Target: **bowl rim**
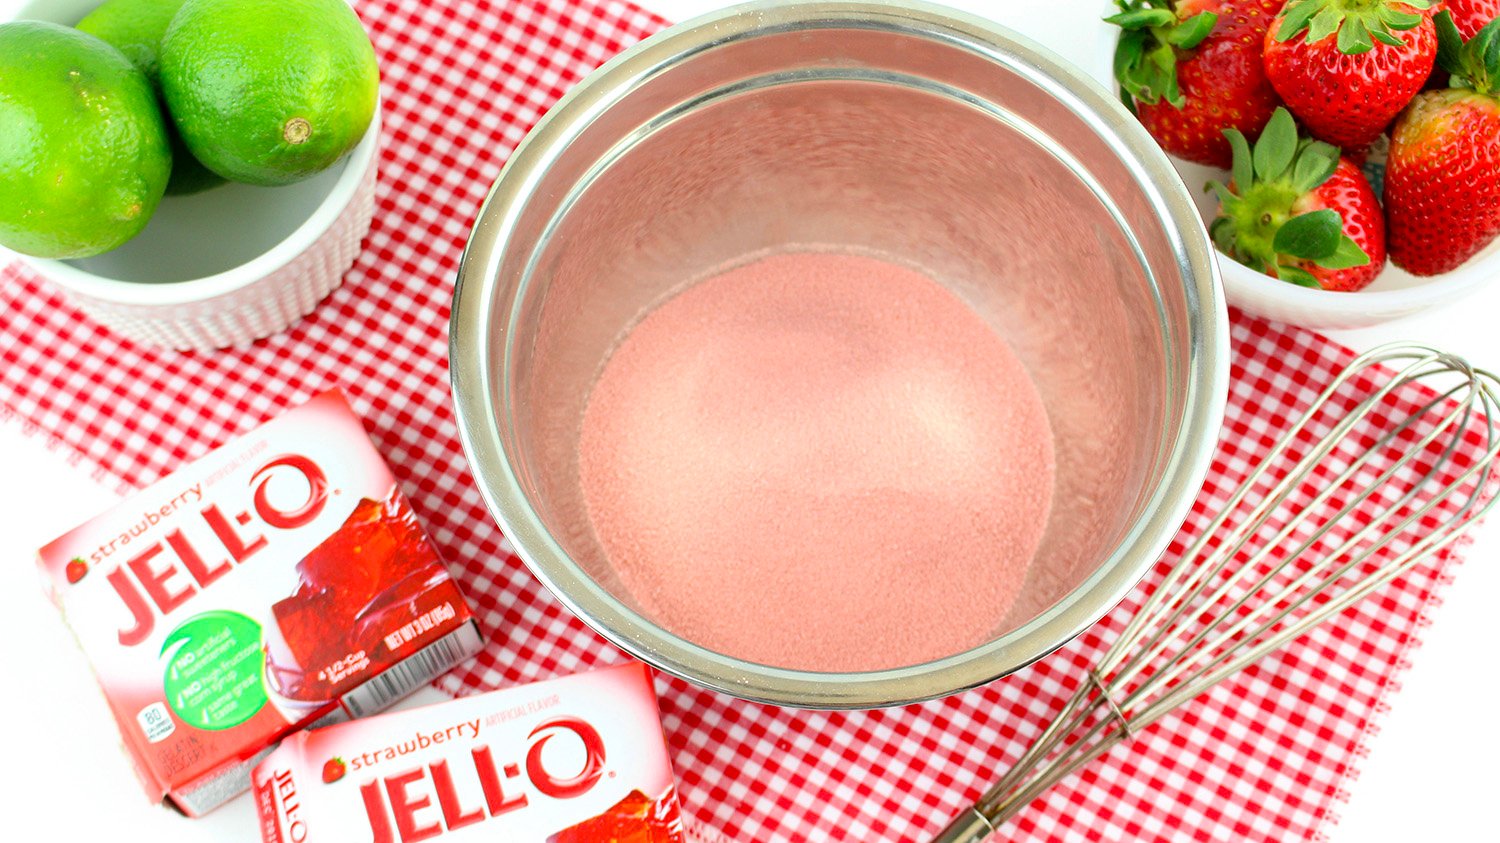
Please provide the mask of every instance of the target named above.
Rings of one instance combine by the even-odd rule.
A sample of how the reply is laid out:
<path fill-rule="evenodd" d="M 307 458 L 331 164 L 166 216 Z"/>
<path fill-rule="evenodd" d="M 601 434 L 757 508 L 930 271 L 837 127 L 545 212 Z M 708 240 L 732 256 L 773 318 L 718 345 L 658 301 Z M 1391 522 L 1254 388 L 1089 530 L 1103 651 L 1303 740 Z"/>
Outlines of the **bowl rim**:
<path fill-rule="evenodd" d="M 215 274 L 177 281 L 148 283 L 122 280 L 87 272 L 64 260 L 39 258 L 17 253 L 10 253 L 39 271 L 49 280 L 70 291 L 94 300 L 124 305 L 149 306 L 183 305 L 217 298 L 237 291 L 273 275 L 310 249 L 334 225 L 355 197 L 366 174 L 376 164 L 382 125 L 381 103 L 378 99 L 369 127 L 358 144 L 334 166 L 342 167 L 337 180 L 310 215 L 294 230 L 270 248 L 250 260 Z"/>
<path fill-rule="evenodd" d="M 1310 288 L 1284 282 L 1244 265 L 1221 253 L 1223 277 L 1227 295 L 1236 306 L 1254 307 L 1256 301 L 1274 299 L 1290 308 L 1317 315 L 1319 319 L 1354 321 L 1371 318 L 1394 319 L 1451 302 L 1500 277 L 1500 246 L 1491 245 L 1450 272 L 1428 277 L 1410 286 L 1392 289 L 1363 289 L 1344 292 Z"/>
<path fill-rule="evenodd" d="M 822 709 L 872 708 L 924 701 L 983 684 L 1019 669 L 1062 646 L 1113 608 L 1155 563 L 1179 529 L 1206 476 L 1222 420 L 1228 384 L 1228 321 L 1217 265 L 1207 233 L 1185 187 L 1158 146 L 1103 87 L 1038 44 L 982 18 L 918 0 L 872 3 L 859 0 L 761 0 L 708 13 L 668 28 L 620 54 L 577 85 L 546 114 L 512 154 L 479 211 L 459 268 L 450 324 L 450 377 L 460 437 L 481 494 L 516 552 L 532 572 L 568 609 L 614 645 L 666 672 L 711 689 L 756 702 Z M 919 665 L 868 672 L 827 673 L 772 667 L 711 652 L 663 629 L 603 590 L 563 551 L 529 503 L 499 432 L 497 417 L 506 400 L 489 365 L 503 356 L 492 347 L 497 340 L 510 350 L 509 314 L 494 313 L 498 266 L 523 207 L 551 160 L 600 113 L 642 81 L 711 45 L 795 28 L 852 26 L 884 28 L 943 41 L 986 57 L 1047 89 L 1115 149 L 1161 215 L 1177 261 L 1192 280 L 1185 291 L 1189 314 L 1183 411 L 1174 441 L 1166 442 L 1162 478 L 1132 528 L 1093 573 L 1049 609 L 1018 628 L 969 650 Z M 506 329 L 489 336 L 498 315 Z"/>

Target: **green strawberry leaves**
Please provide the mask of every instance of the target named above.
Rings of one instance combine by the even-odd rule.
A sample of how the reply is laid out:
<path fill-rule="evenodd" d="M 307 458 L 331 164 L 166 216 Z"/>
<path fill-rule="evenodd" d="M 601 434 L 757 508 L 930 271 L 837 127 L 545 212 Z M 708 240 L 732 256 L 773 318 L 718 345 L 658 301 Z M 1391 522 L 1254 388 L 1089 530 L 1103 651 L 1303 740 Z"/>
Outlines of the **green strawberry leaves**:
<path fill-rule="evenodd" d="M 1281 177 L 1296 155 L 1298 138 L 1296 126 L 1289 112 L 1284 109 L 1278 109 L 1267 123 L 1253 149 L 1253 164 L 1255 173 L 1259 178 L 1269 181 Z"/>
<path fill-rule="evenodd" d="M 1344 235 L 1342 229 L 1343 222 L 1338 212 L 1331 209 L 1322 209 L 1291 217 L 1277 229 L 1273 241 L 1273 248 L 1280 254 L 1293 256 L 1312 261 L 1323 268 L 1342 269 L 1365 265 L 1369 262 L 1369 256 L 1350 238 Z"/>
<path fill-rule="evenodd" d="M 1279 226 L 1274 233 L 1273 246 L 1276 252 L 1309 259 L 1330 258 L 1336 250 L 1342 231 L 1342 220 L 1336 212 L 1329 209 L 1323 209 L 1292 217 Z"/>
<path fill-rule="evenodd" d="M 1253 156 L 1247 141 L 1243 134 L 1237 130 L 1224 131 L 1230 144 L 1232 153 L 1232 167 L 1231 174 L 1233 181 L 1236 185 L 1249 186 L 1254 180 Z"/>
<path fill-rule="evenodd" d="M 1327 257 L 1316 259 L 1318 265 L 1331 270 L 1337 270 L 1369 265 L 1370 257 L 1358 243 L 1348 236 L 1341 236 L 1333 253 Z"/>
<path fill-rule="evenodd" d="M 1363 266 L 1369 263 L 1369 256 L 1347 236 L 1340 236 L 1335 249 L 1329 256 L 1315 261 L 1317 265 L 1327 269 L 1333 270 Z M 1281 280 L 1300 286 L 1316 289 L 1323 288 L 1316 276 L 1302 267 L 1286 263 L 1279 263 L 1274 268 L 1274 275 Z M 1337 213 L 1331 210 L 1325 209 L 1302 216 L 1312 216 L 1316 214 L 1330 214 L 1337 218 Z M 1302 218 L 1297 216 L 1294 221 Z"/>
<path fill-rule="evenodd" d="M 1445 9 L 1434 17 L 1434 21 L 1438 45 L 1438 51 L 1436 59 L 1438 66 L 1456 76 L 1466 76 L 1465 69 L 1466 60 L 1464 46 L 1464 39 L 1454 23 L 1451 13 Z"/>
<path fill-rule="evenodd" d="M 1282 280 L 1299 286 L 1317 289 L 1321 289 L 1321 285 L 1315 276 L 1300 267 L 1282 264 L 1275 267 L 1275 276 Z"/>
<path fill-rule="evenodd" d="M 1450 87 L 1470 89 L 1493 96 L 1500 96 L 1500 18 L 1490 21 L 1465 43 L 1449 12 L 1445 9 L 1434 18 L 1438 39 L 1438 65 L 1450 73 Z"/>
<path fill-rule="evenodd" d="M 1134 29 L 1166 26 L 1176 23 L 1176 15 L 1168 8 L 1128 8 L 1122 3 L 1121 8 L 1126 10 L 1118 14 L 1104 18 L 1105 22 L 1112 23 L 1126 29 Z"/>
<path fill-rule="evenodd" d="M 1314 2 L 1304 2 L 1293 0 L 1284 8 L 1282 23 L 1276 35 L 1277 41 L 1285 41 L 1304 29 L 1310 29 L 1307 39 L 1311 43 L 1321 40 L 1334 32 L 1342 18 L 1336 9 Z"/>
<path fill-rule="evenodd" d="M 1206 11 L 1180 22 L 1170 0 L 1115 0 L 1120 12 L 1104 19 L 1123 29 L 1115 52 L 1113 68 L 1127 106 L 1133 108 L 1137 102 L 1149 104 L 1165 101 L 1177 108 L 1182 108 L 1185 103 L 1177 77 L 1177 50 L 1192 50 L 1208 37 L 1217 21 L 1217 14 Z"/>
<path fill-rule="evenodd" d="M 1330 144 L 1299 136 L 1295 122 L 1286 108 L 1277 109 L 1253 147 L 1237 129 L 1224 130 L 1233 152 L 1230 187 L 1214 180 L 1206 185 L 1220 197 L 1220 211 L 1210 227 L 1210 236 L 1221 252 L 1250 267 L 1297 285 L 1319 287 L 1317 279 L 1307 268 L 1309 264 L 1333 271 L 1369 264 L 1369 255 L 1343 231 L 1343 220 L 1337 211 L 1325 208 L 1302 213 L 1294 212 L 1304 197 L 1330 179 L 1338 165 L 1341 151 Z"/>
<path fill-rule="evenodd" d="M 1339 161 L 1340 149 L 1324 142 L 1300 137 L 1295 121 L 1285 108 L 1278 108 L 1269 119 L 1252 151 L 1243 135 L 1233 130 L 1225 130 L 1234 154 L 1232 175 L 1237 185 L 1248 185 L 1255 181 L 1270 182 L 1286 177 L 1299 194 L 1308 192 L 1319 186 L 1331 176 Z"/>
<path fill-rule="evenodd" d="M 1369 29 L 1362 19 L 1357 18 L 1347 19 L 1339 29 L 1337 39 L 1337 45 L 1340 52 L 1349 55 L 1354 55 L 1368 52 L 1373 49 L 1373 43 Z"/>
<path fill-rule="evenodd" d="M 1404 46 L 1403 39 L 1394 33 L 1412 29 L 1420 25 L 1423 16 L 1397 8 L 1396 3 L 1383 0 L 1289 0 L 1283 11 L 1282 22 L 1275 35 L 1276 40 L 1285 42 L 1305 31 L 1307 43 L 1316 43 L 1336 33 L 1338 51 L 1348 55 L 1356 55 L 1372 51 L 1376 42 L 1399 48 Z M 1401 0 L 1400 5 L 1419 10 L 1427 10 L 1432 4 L 1427 0 Z"/>
<path fill-rule="evenodd" d="M 1297 158 L 1292 179 L 1293 186 L 1303 192 L 1311 191 L 1325 182 L 1332 175 L 1338 164 L 1340 153 L 1338 148 L 1326 143 L 1314 140 L 1306 143 L 1302 153 Z"/>
<path fill-rule="evenodd" d="M 1190 50 L 1196 47 L 1210 34 L 1218 19 L 1217 14 L 1209 12 L 1202 12 L 1182 22 L 1167 33 L 1166 40 L 1174 46 L 1186 50 Z"/>

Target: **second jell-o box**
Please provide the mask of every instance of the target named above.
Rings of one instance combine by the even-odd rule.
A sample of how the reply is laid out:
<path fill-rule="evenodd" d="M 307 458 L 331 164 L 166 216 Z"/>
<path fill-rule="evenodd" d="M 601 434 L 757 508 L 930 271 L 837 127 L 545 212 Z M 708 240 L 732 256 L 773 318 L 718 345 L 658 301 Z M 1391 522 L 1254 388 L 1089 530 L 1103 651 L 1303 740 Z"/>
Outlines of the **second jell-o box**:
<path fill-rule="evenodd" d="M 420 841 L 506 841 L 510 843 L 683 843 L 684 830 L 651 680 L 645 666 L 634 663 L 302 732 L 289 738 L 254 770 L 254 792 L 264 843 L 416 843 Z"/>
<path fill-rule="evenodd" d="M 394 478 L 340 393 L 327 392 L 174 473 L 41 549 L 39 561 L 55 601 L 89 657 L 142 782 L 153 799 L 168 798 L 184 812 L 197 816 L 248 788 L 250 768 L 278 739 L 308 724 L 357 717 L 379 710 L 478 651 L 482 642 L 463 597 L 417 521 Z"/>

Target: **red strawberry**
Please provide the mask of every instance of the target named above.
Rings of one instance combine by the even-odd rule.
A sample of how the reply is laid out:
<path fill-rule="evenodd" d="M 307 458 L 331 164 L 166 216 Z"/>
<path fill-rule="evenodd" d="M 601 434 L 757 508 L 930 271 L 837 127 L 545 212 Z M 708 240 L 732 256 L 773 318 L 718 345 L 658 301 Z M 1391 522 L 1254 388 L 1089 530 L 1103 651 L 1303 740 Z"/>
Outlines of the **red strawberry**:
<path fill-rule="evenodd" d="M 1232 154 L 1222 132 L 1229 127 L 1256 138 L 1280 101 L 1267 80 L 1261 60 L 1263 38 L 1282 0 L 1167 0 L 1116 0 L 1120 13 L 1105 19 L 1123 28 L 1115 57 L 1115 73 L 1127 103 L 1164 150 L 1183 159 L 1219 167 L 1228 167 Z"/>
<path fill-rule="evenodd" d="M 1500 16 L 1500 0 L 1447 0 L 1437 4 L 1434 10 L 1445 9 L 1451 13 L 1455 26 L 1464 39 L 1472 39 L 1483 26 Z M 1441 89 L 1449 87 L 1450 74 L 1437 64 L 1426 86 L 1429 89 Z"/>
<path fill-rule="evenodd" d="M 67 581 L 71 584 L 79 582 L 88 572 L 88 564 L 81 558 L 76 557 L 65 565 L 65 574 Z"/>
<path fill-rule="evenodd" d="M 1277 92 L 1313 136 L 1352 152 L 1359 152 L 1379 136 L 1402 109 L 1422 89 L 1432 69 L 1436 50 L 1436 38 L 1427 0 L 1290 0 L 1266 37 L 1264 59 L 1267 76 Z"/>
<path fill-rule="evenodd" d="M 1293 117 L 1285 108 L 1278 108 L 1253 148 L 1237 130 L 1225 131 L 1234 152 L 1231 186 L 1209 182 L 1220 198 L 1220 210 L 1209 230 L 1219 250 L 1249 267 L 1298 285 L 1337 291 L 1356 291 L 1373 281 L 1385 263 L 1385 226 L 1377 199 L 1358 167 L 1331 145 L 1309 138 L 1299 138 Z"/>
<path fill-rule="evenodd" d="M 1446 0 L 1440 5 L 1450 12 L 1457 30 L 1464 39 L 1471 39 L 1489 22 L 1500 17 L 1500 0 Z"/>
<path fill-rule="evenodd" d="M 1414 275 L 1435 275 L 1458 267 L 1500 235 L 1500 18 L 1489 23 L 1472 39 L 1464 43 L 1450 14 L 1438 14 L 1439 62 L 1452 74 L 1453 88 L 1422 93 L 1398 118 L 1392 133 L 1385 183 L 1385 198 L 1391 235 L 1392 261 Z"/>
<path fill-rule="evenodd" d="M 326 761 L 322 769 L 322 779 L 324 783 L 333 783 L 343 778 L 346 771 L 345 763 L 341 758 L 333 757 Z"/>

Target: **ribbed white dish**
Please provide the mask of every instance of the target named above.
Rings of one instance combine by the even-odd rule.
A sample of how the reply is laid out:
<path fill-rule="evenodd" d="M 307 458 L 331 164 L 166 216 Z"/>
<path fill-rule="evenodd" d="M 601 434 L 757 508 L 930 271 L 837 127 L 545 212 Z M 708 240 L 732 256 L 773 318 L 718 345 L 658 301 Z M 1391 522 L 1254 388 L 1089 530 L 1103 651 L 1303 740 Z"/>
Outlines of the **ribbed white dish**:
<path fill-rule="evenodd" d="M 1369 286 L 1356 292 L 1338 292 L 1306 288 L 1286 283 L 1249 268 L 1222 254 L 1218 256 L 1227 302 L 1254 315 L 1319 330 L 1364 328 L 1409 317 L 1434 308 L 1450 305 L 1489 283 L 1500 283 L 1500 241 L 1496 242 L 1451 272 L 1431 277 L 1416 277 L 1389 263 Z M 1171 159 L 1194 195 L 1205 224 L 1211 223 L 1217 212 L 1217 198 L 1201 188 L 1210 179 L 1228 181 L 1228 173 L 1179 160 Z"/>
<path fill-rule="evenodd" d="M 59 261 L 15 255 L 63 292 L 91 317 L 121 335 L 140 342 L 186 350 L 240 346 L 282 331 L 306 314 L 337 287 L 357 257 L 373 216 L 380 124 L 379 112 L 359 145 L 338 164 L 317 176 L 290 186 L 269 188 L 230 183 L 193 196 L 166 196 L 146 230 L 117 250 L 85 260 Z M 16 19 L 47 20 L 72 25 L 100 0 L 33 0 L 20 6 Z"/>
<path fill-rule="evenodd" d="M 184 350 L 239 346 L 282 331 L 309 312 L 339 285 L 358 255 L 373 216 L 378 118 L 367 136 L 343 164 L 330 194 L 292 233 L 255 258 L 210 275 L 172 281 L 120 280 L 141 277 L 132 265 L 122 273 L 99 274 L 86 269 L 100 263 L 138 265 L 148 244 L 132 241 L 117 261 L 106 255 L 86 261 L 56 261 L 20 256 L 26 263 L 65 292 L 87 314 L 119 334 L 141 342 Z M 216 237 L 184 236 L 179 249 L 223 255 L 222 241 L 254 234 L 225 226 Z M 215 193 L 256 193 L 289 188 L 255 189 L 233 184 L 196 197 L 168 197 L 163 204 L 230 198 Z M 159 263 L 164 267 L 195 260 L 190 256 L 164 254 L 171 236 L 155 236 L 151 242 L 164 248 Z"/>

